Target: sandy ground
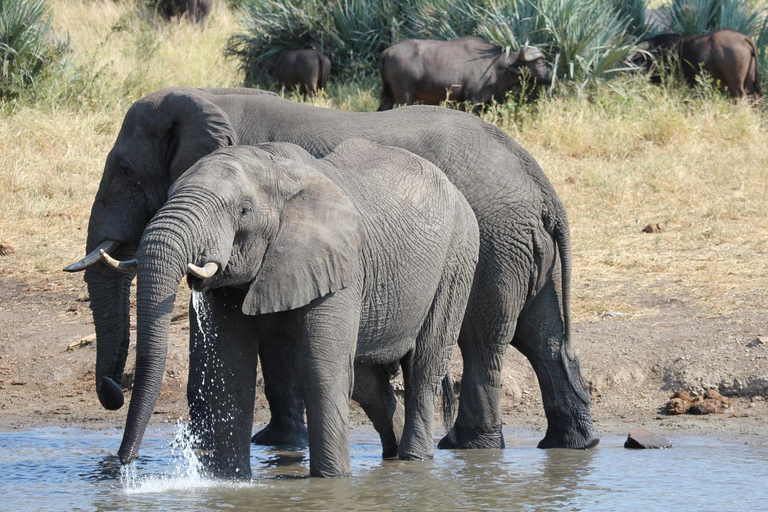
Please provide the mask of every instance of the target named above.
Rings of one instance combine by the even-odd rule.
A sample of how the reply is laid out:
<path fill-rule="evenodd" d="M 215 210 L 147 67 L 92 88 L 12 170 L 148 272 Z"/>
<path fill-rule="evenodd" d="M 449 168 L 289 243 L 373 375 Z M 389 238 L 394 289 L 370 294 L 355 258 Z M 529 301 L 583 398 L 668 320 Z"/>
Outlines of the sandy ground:
<path fill-rule="evenodd" d="M 642 297 L 643 315 L 602 314 L 574 324 L 574 335 L 582 366 L 592 391 L 594 419 L 601 434 L 625 434 L 632 428 L 641 426 L 662 434 L 711 434 L 728 437 L 761 436 L 768 434 L 768 344 L 752 341 L 768 335 L 768 317 L 763 310 L 750 310 L 727 316 L 712 316 L 698 307 L 695 301 L 670 300 L 648 295 Z M 0 431 L 44 425 L 74 425 L 98 428 L 122 427 L 128 406 L 115 413 L 101 409 L 94 390 L 95 343 L 85 287 L 80 276 L 52 277 L 30 283 L 0 275 Z M 533 370 L 520 354 L 510 348 L 505 366 L 503 410 L 506 424 L 543 433 L 547 427 Z M 186 415 L 187 336 L 186 291 L 179 294 L 162 394 L 156 408 L 154 422 L 173 422 Z M 662 410 L 667 399 L 677 388 L 698 392 L 712 386 L 731 399 L 731 409 L 723 414 L 704 416 L 669 416 Z M 267 405 L 259 388 L 255 417 L 256 426 L 268 420 Z M 368 423 L 357 407 L 353 410 L 352 425 Z M 135 352 L 132 347 L 126 372 L 131 374 Z M 456 353 L 453 374 L 460 375 L 460 359 Z"/>

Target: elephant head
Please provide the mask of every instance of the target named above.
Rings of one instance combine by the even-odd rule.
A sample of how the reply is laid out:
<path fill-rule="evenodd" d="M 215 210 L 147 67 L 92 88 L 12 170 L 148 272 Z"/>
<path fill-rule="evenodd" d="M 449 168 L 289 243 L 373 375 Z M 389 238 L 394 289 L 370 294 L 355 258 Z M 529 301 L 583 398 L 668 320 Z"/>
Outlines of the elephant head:
<path fill-rule="evenodd" d="M 136 102 L 127 113 L 114 146 L 108 155 L 102 179 L 90 215 L 85 258 L 64 269 L 71 272 L 84 270 L 97 337 L 96 389 L 102 406 L 112 410 L 121 408 L 124 401 L 121 383 L 129 342 L 129 295 L 132 276 L 114 270 L 99 262 L 101 250 L 124 259 L 132 257 L 145 226 L 166 200 L 169 186 L 199 158 L 219 148 L 237 143 L 237 138 L 226 114 L 203 96 L 202 91 L 193 89 L 171 88 L 158 91 Z"/>
<path fill-rule="evenodd" d="M 257 148 L 242 146 L 219 150 L 199 161 L 173 185 L 167 202 L 157 213 L 147 227 L 138 248 L 137 319 L 137 357 L 135 383 L 119 457 L 125 464 L 136 458 L 141 440 L 159 394 L 164 368 L 172 308 L 179 282 L 186 274 L 191 287 L 198 292 L 220 287 L 244 287 L 248 289 L 241 309 L 244 314 L 257 315 L 295 309 L 346 286 L 355 278 L 363 235 L 358 212 L 340 188 L 316 169 L 269 153 Z M 244 434 L 247 447 L 249 431 Z"/>

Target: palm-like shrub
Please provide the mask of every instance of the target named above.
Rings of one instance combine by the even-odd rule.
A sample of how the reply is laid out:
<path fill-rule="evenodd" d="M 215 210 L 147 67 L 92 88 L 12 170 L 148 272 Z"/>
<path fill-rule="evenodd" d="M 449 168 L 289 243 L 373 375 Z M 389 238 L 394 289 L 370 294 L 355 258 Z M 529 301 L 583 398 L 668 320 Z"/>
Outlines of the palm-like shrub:
<path fill-rule="evenodd" d="M 50 36 L 51 13 L 45 0 L 0 0 L 0 56 L 2 63 L 0 70 L 0 98 L 11 96 L 30 84 L 34 83 L 35 79 L 47 65 L 55 60 L 63 51 L 63 45 L 52 40 Z"/>
<path fill-rule="evenodd" d="M 754 9 L 749 3 L 742 0 L 673 0 L 668 4 L 661 6 L 659 10 L 662 16 L 661 25 L 662 31 L 687 35 L 696 35 L 726 29 L 735 30 L 751 37 L 756 37 L 759 33 L 765 19 L 765 10 Z"/>

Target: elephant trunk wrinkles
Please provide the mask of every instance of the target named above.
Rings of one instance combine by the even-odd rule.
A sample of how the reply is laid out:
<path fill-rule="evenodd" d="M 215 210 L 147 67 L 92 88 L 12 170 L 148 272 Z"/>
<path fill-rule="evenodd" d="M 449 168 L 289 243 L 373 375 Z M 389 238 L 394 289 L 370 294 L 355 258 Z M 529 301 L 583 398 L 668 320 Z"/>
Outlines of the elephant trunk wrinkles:
<path fill-rule="evenodd" d="M 163 378 L 172 312 L 178 286 L 186 271 L 186 264 L 193 257 L 187 249 L 185 240 L 192 240 L 196 238 L 180 231 L 178 221 L 159 214 L 146 230 L 137 254 L 139 263 L 137 290 L 137 349 L 135 382 L 119 456 L 125 465 L 137 457 L 139 447 L 160 392 Z"/>
<path fill-rule="evenodd" d="M 131 277 L 111 270 L 100 262 L 86 269 L 84 278 L 88 286 L 90 306 L 92 310 L 97 341 L 96 390 L 100 402 L 105 409 L 116 410 L 122 407 L 124 400 L 121 384 L 130 340 L 130 291 Z"/>

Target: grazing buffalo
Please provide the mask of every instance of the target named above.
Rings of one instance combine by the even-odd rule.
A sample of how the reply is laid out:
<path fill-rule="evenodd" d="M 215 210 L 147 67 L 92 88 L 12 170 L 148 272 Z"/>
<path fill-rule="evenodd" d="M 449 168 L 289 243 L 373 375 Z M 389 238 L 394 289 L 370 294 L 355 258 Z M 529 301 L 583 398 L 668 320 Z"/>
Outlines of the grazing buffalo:
<path fill-rule="evenodd" d="M 312 49 L 301 49 L 284 51 L 278 58 L 273 69 L 273 76 L 282 86 L 288 89 L 293 89 L 300 87 L 303 93 L 311 95 L 317 95 L 319 89 L 324 88 L 330 74 L 331 64 L 330 60 L 319 51 Z"/>
<path fill-rule="evenodd" d="M 156 7 L 156 12 L 165 19 L 170 20 L 174 15 L 179 17 L 186 15 L 192 21 L 204 25 L 206 20 L 212 9 L 212 0 L 158 0 Z"/>
<path fill-rule="evenodd" d="M 464 37 L 450 41 L 420 40 L 405 40 L 392 46 L 383 52 L 380 63 L 382 82 L 381 102 L 378 110 L 390 110 L 395 104 L 408 105 L 418 102 L 435 105 L 447 99 L 472 102 L 475 112 L 494 97 L 500 99 L 506 91 L 521 83 L 525 67 L 529 79 L 538 84 L 551 84 L 551 70 L 546 66 L 543 53 L 534 47 L 525 47 L 519 52 L 506 53 L 503 49 L 476 37 Z"/>
<path fill-rule="evenodd" d="M 676 34 L 662 34 L 643 41 L 638 47 L 648 53 L 640 53 L 632 60 L 635 64 L 648 70 L 654 83 L 659 83 L 661 79 L 656 63 L 669 62 L 671 58 L 679 61 L 686 81 L 689 85 L 695 84 L 696 77 L 702 70 L 706 72 L 734 97 L 742 97 L 746 95 L 762 96 L 758 71 L 758 58 L 755 45 L 747 36 L 732 30 L 723 30 L 712 33 L 694 36 L 684 36 Z"/>

